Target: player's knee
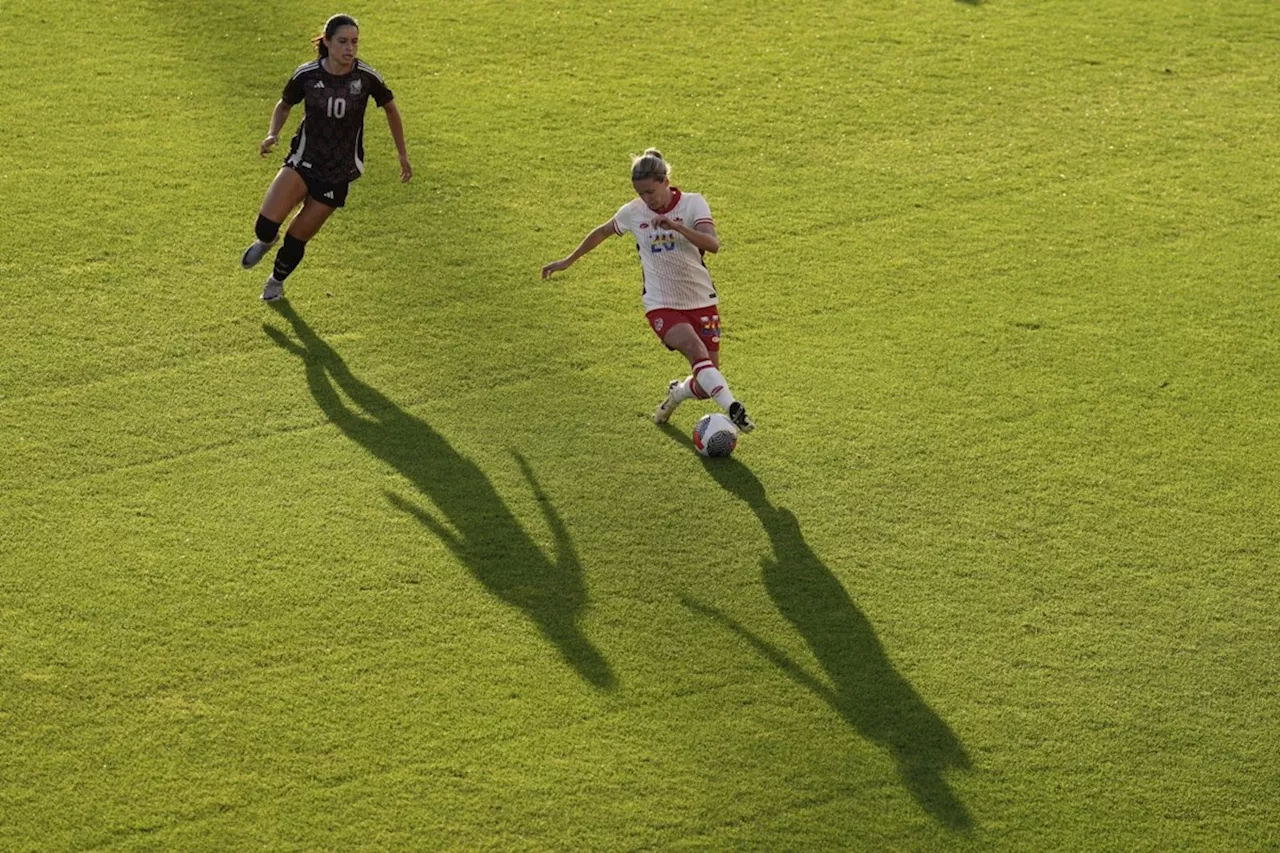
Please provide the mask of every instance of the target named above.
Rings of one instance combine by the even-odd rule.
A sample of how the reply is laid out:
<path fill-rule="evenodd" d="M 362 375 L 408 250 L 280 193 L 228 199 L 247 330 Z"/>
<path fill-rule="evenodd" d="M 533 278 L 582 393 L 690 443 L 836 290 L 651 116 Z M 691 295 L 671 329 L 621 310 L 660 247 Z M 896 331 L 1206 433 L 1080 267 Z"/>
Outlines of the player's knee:
<path fill-rule="evenodd" d="M 671 329 L 662 341 L 670 348 L 678 351 L 688 359 L 691 364 L 708 359 L 708 353 L 704 345 L 690 326 L 682 323 Z"/>
<path fill-rule="evenodd" d="M 685 355 L 691 366 L 710 360 L 709 354 L 705 346 L 701 341 L 695 338 L 692 342 L 685 346 L 680 347 L 680 351 Z"/>
<path fill-rule="evenodd" d="M 257 237 L 261 242 L 271 244 L 275 239 L 278 234 L 281 223 L 273 221 L 260 214 L 259 215 L 255 227 L 255 233 Z"/>

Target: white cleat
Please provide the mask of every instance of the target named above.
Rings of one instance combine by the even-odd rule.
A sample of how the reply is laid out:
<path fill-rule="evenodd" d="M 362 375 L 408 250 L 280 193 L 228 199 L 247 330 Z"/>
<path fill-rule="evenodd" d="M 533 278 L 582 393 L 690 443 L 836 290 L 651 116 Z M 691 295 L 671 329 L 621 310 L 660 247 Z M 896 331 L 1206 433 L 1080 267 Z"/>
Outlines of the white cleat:
<path fill-rule="evenodd" d="M 750 432 L 755 429 L 755 424 L 747 415 L 745 408 L 742 403 L 736 401 L 731 404 L 729 411 L 729 417 L 732 422 L 741 432 L 745 433 Z"/>
<path fill-rule="evenodd" d="M 265 285 L 260 299 L 265 302 L 273 302 L 283 297 L 283 283 L 274 279 L 274 277 L 269 277 Z"/>
<path fill-rule="evenodd" d="M 264 243 L 259 240 L 255 240 L 245 251 L 242 256 L 241 264 L 243 269 L 249 269 L 256 265 L 267 253 L 275 242 L 269 243 Z"/>
<path fill-rule="evenodd" d="M 669 383 L 668 395 L 655 411 L 653 417 L 655 424 L 662 424 L 667 422 L 672 414 L 682 401 L 676 396 L 677 390 L 682 380 L 676 379 Z"/>

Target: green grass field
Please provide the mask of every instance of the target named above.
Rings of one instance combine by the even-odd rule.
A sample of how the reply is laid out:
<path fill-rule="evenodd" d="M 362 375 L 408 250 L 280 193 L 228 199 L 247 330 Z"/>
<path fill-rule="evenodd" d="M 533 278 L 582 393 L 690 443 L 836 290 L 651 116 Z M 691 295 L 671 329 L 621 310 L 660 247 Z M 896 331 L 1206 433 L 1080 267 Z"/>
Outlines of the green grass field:
<path fill-rule="evenodd" d="M 0 850 L 1280 850 L 1280 246 L 1280 137 L 1276 132 L 1280 7 L 1264 0 L 746 2 L 370 3 L 9 0 L 0 10 L 5 140 L 0 156 L 7 247 L 0 265 Z M 404 115 L 416 178 L 403 186 L 381 111 L 368 116 L 368 172 L 308 250 L 278 310 L 257 301 L 264 274 L 237 266 L 279 156 L 257 157 L 272 106 L 316 29 L 336 10 L 361 18 L 361 55 L 384 74 Z M 629 156 L 652 144 L 668 155 L 676 184 L 708 196 L 725 249 L 708 262 L 722 293 L 725 373 L 759 425 L 730 460 L 702 463 L 686 436 L 706 404 L 688 403 L 664 430 L 647 419 L 682 363 L 654 340 L 641 315 L 634 248 L 614 239 L 548 283 L 537 274 L 630 198 Z"/>

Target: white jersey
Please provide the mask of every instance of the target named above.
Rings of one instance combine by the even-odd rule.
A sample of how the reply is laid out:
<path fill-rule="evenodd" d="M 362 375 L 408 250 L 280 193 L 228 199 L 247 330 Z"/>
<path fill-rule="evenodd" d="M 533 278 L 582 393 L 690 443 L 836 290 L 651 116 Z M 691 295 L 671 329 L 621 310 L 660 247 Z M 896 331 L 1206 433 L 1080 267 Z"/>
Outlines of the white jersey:
<path fill-rule="evenodd" d="M 660 215 L 652 210 L 638 197 L 623 206 L 611 220 L 615 231 L 619 236 L 629 231 L 635 238 L 643 270 L 643 305 L 646 312 L 658 308 L 692 309 L 719 304 L 709 272 L 703 263 L 701 251 L 679 233 L 656 228 L 652 222 Z M 672 204 L 661 214 L 694 230 L 699 223 L 714 223 L 707 201 L 700 194 L 683 192 L 673 187 Z"/>

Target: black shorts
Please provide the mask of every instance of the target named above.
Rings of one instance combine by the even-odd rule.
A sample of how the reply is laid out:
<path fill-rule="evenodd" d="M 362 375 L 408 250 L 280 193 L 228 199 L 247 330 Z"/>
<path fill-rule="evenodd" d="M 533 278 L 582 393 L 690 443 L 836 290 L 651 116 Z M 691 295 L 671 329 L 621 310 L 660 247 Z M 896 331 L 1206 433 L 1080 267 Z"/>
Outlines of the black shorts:
<path fill-rule="evenodd" d="M 344 206 L 348 194 L 350 182 L 334 183 L 323 182 L 314 178 L 309 171 L 286 163 L 285 165 L 294 170 L 304 181 L 308 190 L 308 195 L 317 201 L 334 208 L 340 208 Z"/>

